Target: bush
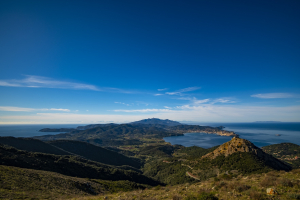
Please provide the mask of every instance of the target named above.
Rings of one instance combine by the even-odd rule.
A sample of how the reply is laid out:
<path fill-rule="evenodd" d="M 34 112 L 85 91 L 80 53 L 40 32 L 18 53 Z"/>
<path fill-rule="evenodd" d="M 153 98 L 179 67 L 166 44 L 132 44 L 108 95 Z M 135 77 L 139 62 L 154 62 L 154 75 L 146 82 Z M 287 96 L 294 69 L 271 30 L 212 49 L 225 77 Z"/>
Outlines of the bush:
<path fill-rule="evenodd" d="M 218 200 L 218 198 L 214 196 L 214 194 L 210 192 L 201 192 L 201 193 L 195 196 L 196 195 L 190 195 L 186 197 L 186 200 Z"/>
<path fill-rule="evenodd" d="M 173 198 L 173 200 L 181 200 L 182 198 L 180 196 L 174 195 Z"/>
<path fill-rule="evenodd" d="M 291 199 L 299 199 L 300 200 L 300 194 L 297 194 L 293 193 L 288 195 Z"/>
<path fill-rule="evenodd" d="M 284 178 L 280 179 L 277 181 L 277 184 L 279 184 L 285 187 L 293 187 L 293 182 L 292 184 L 291 180 Z"/>
<path fill-rule="evenodd" d="M 267 187 L 276 186 L 277 184 L 277 177 L 273 176 L 268 176 L 264 178 L 265 179 L 261 181 L 260 185 L 263 187 Z"/>
<path fill-rule="evenodd" d="M 264 200 L 265 199 L 263 194 L 260 193 L 256 191 L 251 191 L 250 194 L 250 198 L 253 200 Z"/>
<path fill-rule="evenodd" d="M 251 188 L 250 186 L 243 184 L 238 183 L 240 182 L 233 182 L 235 183 L 230 183 L 228 186 L 228 188 L 233 189 L 240 193 L 247 190 Z"/>

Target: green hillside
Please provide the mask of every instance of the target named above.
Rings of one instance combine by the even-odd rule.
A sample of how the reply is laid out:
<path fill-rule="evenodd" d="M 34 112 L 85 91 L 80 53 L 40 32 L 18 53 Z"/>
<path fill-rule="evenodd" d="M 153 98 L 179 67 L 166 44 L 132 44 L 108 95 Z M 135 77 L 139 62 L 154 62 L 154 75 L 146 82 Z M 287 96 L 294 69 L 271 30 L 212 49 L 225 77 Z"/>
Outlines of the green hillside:
<path fill-rule="evenodd" d="M 134 167 L 138 169 L 142 166 L 142 164 L 140 160 L 133 158 L 128 157 L 113 151 L 97 146 L 85 142 L 66 140 L 54 140 L 56 141 L 51 141 L 47 142 L 47 143 L 57 147 L 65 150 L 66 151 L 85 157 L 87 159 L 106 164 L 119 166 L 126 165 Z"/>
<path fill-rule="evenodd" d="M 96 195 L 121 191 L 130 191 L 136 189 L 144 189 L 150 186 L 134 183 L 136 182 L 124 181 L 113 181 L 94 179 L 79 178 L 75 177 L 67 176 L 58 173 L 39 170 L 28 169 L 9 166 L 0 165 L 0 199 L 66 199 L 81 196 L 85 196 Z"/>
<path fill-rule="evenodd" d="M 86 179 L 67 176 L 52 172 L 37 170 L 27 169 L 9 166 L 0 165 L 0 199 L 46 199 L 65 198 L 69 198 L 78 196 L 82 196 L 100 194 L 107 191 L 99 184 L 89 181 Z"/>
<path fill-rule="evenodd" d="M 153 185 L 157 185 L 160 183 L 153 180 L 143 175 L 133 171 L 129 170 L 124 170 L 116 168 L 96 162 L 88 160 L 74 156 L 61 156 L 50 154 L 36 153 L 18 150 L 12 147 L 0 145 L 0 164 L 3 165 L 20 167 L 24 168 L 33 169 L 56 172 L 62 174 L 75 177 L 95 179 L 110 180 L 116 181 L 119 180 L 127 180 L 142 184 Z"/>
<path fill-rule="evenodd" d="M 283 143 L 279 144 L 269 145 L 261 148 L 267 153 L 272 155 L 278 159 L 289 164 L 294 168 L 300 168 L 300 146 L 292 143 Z"/>

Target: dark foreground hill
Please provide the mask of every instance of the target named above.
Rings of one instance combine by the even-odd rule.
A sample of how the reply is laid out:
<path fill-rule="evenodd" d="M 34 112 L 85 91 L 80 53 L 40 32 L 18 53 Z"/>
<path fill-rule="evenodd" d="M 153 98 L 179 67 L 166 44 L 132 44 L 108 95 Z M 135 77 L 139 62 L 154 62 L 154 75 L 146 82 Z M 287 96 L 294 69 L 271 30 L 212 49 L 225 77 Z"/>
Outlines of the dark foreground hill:
<path fill-rule="evenodd" d="M 11 146 L 20 150 L 24 150 L 27 151 L 45 153 L 49 154 L 62 155 L 70 155 L 73 154 L 62 149 L 57 147 L 50 144 L 48 144 L 39 140 L 30 138 L 25 138 L 5 137 L 0 137 L 0 144 Z"/>
<path fill-rule="evenodd" d="M 84 157 L 87 159 L 106 164 L 111 165 L 119 166 L 126 165 L 134 167 L 138 169 L 142 166 L 142 163 L 137 159 L 131 158 L 110 150 L 84 142 L 67 140 L 57 140 L 53 141 L 49 141 L 48 144 L 50 144 L 59 148 L 64 149 L 64 150 Z"/>
<path fill-rule="evenodd" d="M 0 165 L 0 175 L 1 179 L 0 184 L 0 199 L 67 199 L 81 196 L 79 197 L 122 191 L 128 191 L 136 189 L 144 189 L 150 186 L 134 183 L 136 182 L 124 181 L 108 181 L 96 179 L 90 179 L 67 176 L 58 173 L 39 170 L 28 169 L 9 166 Z"/>
<path fill-rule="evenodd" d="M 56 172 L 64 175 L 77 177 L 84 178 L 96 179 L 117 181 L 118 180 L 126 180 L 142 184 L 145 184 L 154 186 L 160 183 L 154 180 L 134 171 L 128 170 L 124 170 L 116 168 L 96 162 L 77 157 L 78 156 L 61 156 L 49 154 L 37 153 L 30 152 L 18 150 L 12 147 L 0 145 L 0 164 L 3 165 L 19 167 L 33 169 Z"/>

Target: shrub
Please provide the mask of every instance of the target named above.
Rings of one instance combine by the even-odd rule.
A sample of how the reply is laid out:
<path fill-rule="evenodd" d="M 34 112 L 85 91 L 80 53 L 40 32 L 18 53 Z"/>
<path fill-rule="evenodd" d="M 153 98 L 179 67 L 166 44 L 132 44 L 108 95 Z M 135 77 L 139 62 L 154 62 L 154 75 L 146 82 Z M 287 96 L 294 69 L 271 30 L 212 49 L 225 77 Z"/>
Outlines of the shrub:
<path fill-rule="evenodd" d="M 181 200 L 182 198 L 180 196 L 174 195 L 173 198 L 173 200 Z"/>
<path fill-rule="evenodd" d="M 277 178 L 274 176 L 268 176 L 264 178 L 265 179 L 261 181 L 260 185 L 263 187 L 268 187 L 275 186 L 277 185 L 276 180 L 277 182 Z"/>
<path fill-rule="evenodd" d="M 187 200 L 218 200 L 218 198 L 214 196 L 214 194 L 210 192 L 201 192 L 200 194 L 196 196 L 192 195 L 187 196 L 186 199 Z"/>
<path fill-rule="evenodd" d="M 263 194 L 260 193 L 256 191 L 251 191 L 250 194 L 250 198 L 253 200 L 264 200 L 265 199 Z"/>
<path fill-rule="evenodd" d="M 285 187 L 293 187 L 293 182 L 292 184 L 291 180 L 284 178 L 280 179 L 277 181 L 277 184 L 279 184 Z"/>
<path fill-rule="evenodd" d="M 297 194 L 293 193 L 288 195 L 291 199 L 299 199 L 300 200 L 300 194 Z"/>
<path fill-rule="evenodd" d="M 221 178 L 225 180 L 229 180 L 233 177 L 230 175 L 224 174 L 220 176 L 222 177 Z"/>

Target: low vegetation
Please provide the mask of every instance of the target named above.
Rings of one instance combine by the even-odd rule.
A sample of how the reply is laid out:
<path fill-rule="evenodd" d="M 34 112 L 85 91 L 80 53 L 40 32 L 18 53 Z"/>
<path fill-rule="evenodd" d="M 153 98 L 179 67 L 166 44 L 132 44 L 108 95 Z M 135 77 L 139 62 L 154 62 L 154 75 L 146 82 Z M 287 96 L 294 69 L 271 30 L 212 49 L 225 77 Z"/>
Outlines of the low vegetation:
<path fill-rule="evenodd" d="M 243 176 L 244 175 L 233 176 L 230 178 L 220 175 L 219 177 L 212 178 L 208 180 L 194 183 L 193 184 L 187 183 L 173 186 L 157 187 L 141 190 L 141 189 L 128 192 L 117 192 L 113 194 L 105 194 L 87 198 L 82 197 L 78 198 L 83 200 L 88 199 L 102 200 L 103 199 L 130 200 L 134 199 L 153 200 L 160 200 L 164 199 L 169 200 L 218 200 L 216 199 L 230 200 L 234 199 L 239 200 L 250 200 L 248 199 L 257 200 L 287 200 L 300 199 L 300 170 L 299 169 L 288 172 L 282 171 L 271 171 L 267 173 L 254 174 Z M 274 188 L 277 193 L 276 195 L 267 195 L 267 188 L 271 187 Z M 277 180 L 265 185 L 265 184 L 270 177 Z"/>
<path fill-rule="evenodd" d="M 278 159 L 291 165 L 295 169 L 300 167 L 300 146 L 292 143 L 280 143 L 282 144 L 277 144 L 266 146 L 262 148 L 265 152 L 273 156 Z"/>

